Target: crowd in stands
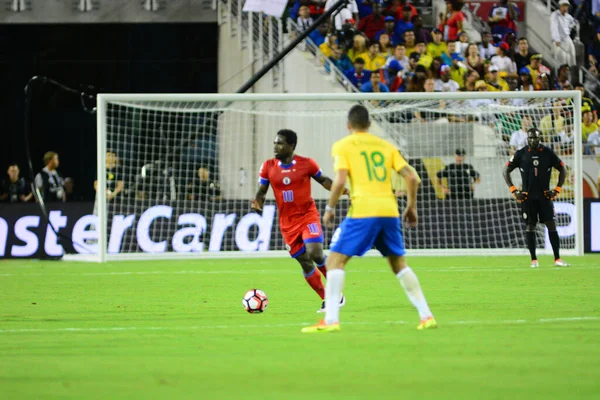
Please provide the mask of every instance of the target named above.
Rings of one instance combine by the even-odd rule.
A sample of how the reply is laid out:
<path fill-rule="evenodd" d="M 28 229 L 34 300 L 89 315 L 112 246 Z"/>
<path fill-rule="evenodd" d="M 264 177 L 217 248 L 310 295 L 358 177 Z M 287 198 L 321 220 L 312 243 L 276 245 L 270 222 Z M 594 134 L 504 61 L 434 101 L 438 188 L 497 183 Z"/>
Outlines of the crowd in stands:
<path fill-rule="evenodd" d="M 571 35 L 575 19 L 568 12 L 568 0 L 560 0 L 560 7 L 552 16 L 551 27 L 556 56 L 566 61 L 553 72 L 543 61 L 543 54 L 531 52 L 527 37 L 518 35 L 516 24 L 520 11 L 511 0 L 501 0 L 491 9 L 488 20 L 489 30 L 482 32 L 480 42 L 472 41 L 465 29 L 464 3 L 459 0 L 446 0 L 447 10 L 438 16 L 435 26 L 430 29 L 425 28 L 417 9 L 407 0 L 353 0 L 329 22 L 324 23 L 308 36 L 319 48 L 327 72 L 332 64 L 344 75 L 337 78 L 350 89 L 365 92 L 438 92 L 567 90 L 578 89 L 583 93 L 582 111 L 592 121 L 594 130 L 588 129 L 582 136 L 588 154 L 596 145 L 586 142 L 590 136 L 595 141 L 598 120 L 595 104 L 587 98 L 583 84 L 571 81 L 569 65 L 573 65 L 574 50 Z M 290 13 L 302 30 L 307 29 L 310 23 L 333 4 L 335 0 L 296 0 Z M 551 128 L 544 133 L 557 149 L 568 152 L 566 142 L 573 142 L 572 116 L 567 116 L 569 107 L 558 104 L 559 117 L 569 121 L 562 126 L 550 113 Z M 595 39 L 589 46 L 589 66 L 597 73 L 596 66 L 600 59 L 600 28 Z M 451 122 L 462 122 L 466 120 L 435 112 L 424 116 L 416 112 L 412 121 L 447 120 Z M 510 139 L 511 134 L 521 129 L 521 118 L 517 115 L 502 138 L 513 147 L 524 142 Z M 593 13 L 600 23 L 600 0 L 593 0 Z M 494 100 L 471 101 L 469 105 L 476 107 L 490 104 Z M 541 118 L 535 124 L 542 124 Z"/>

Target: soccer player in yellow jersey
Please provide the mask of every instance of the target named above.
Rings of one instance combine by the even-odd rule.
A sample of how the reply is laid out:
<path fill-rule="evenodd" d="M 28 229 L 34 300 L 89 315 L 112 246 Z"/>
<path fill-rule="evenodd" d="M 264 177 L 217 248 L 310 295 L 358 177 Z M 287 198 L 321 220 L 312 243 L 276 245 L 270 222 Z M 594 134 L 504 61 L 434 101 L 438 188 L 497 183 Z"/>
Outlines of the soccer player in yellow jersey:
<path fill-rule="evenodd" d="M 417 277 L 406 262 L 398 208 L 391 184 L 391 173 L 394 169 L 406 180 L 407 204 L 403 214 L 403 220 L 411 227 L 417 224 L 416 197 L 419 177 L 391 143 L 369 133 L 370 119 L 368 111 L 364 106 L 356 105 L 350 109 L 348 116 L 348 128 L 352 134 L 335 143 L 332 149 L 334 160 L 335 179 L 331 187 L 331 195 L 322 221 L 328 228 L 333 228 L 334 210 L 339 198 L 343 193 L 346 181 L 350 180 L 351 196 L 351 207 L 346 217 L 333 235 L 331 251 L 326 262 L 328 280 L 326 285 L 325 296 L 326 315 L 324 320 L 313 326 L 301 329 L 305 333 L 314 333 L 339 331 L 339 301 L 328 301 L 328 299 L 339 299 L 345 276 L 345 266 L 353 256 L 361 256 L 374 246 L 387 258 L 392 270 L 405 290 L 409 299 L 418 311 L 421 322 L 417 329 L 437 328 L 437 324 L 428 306 Z"/>

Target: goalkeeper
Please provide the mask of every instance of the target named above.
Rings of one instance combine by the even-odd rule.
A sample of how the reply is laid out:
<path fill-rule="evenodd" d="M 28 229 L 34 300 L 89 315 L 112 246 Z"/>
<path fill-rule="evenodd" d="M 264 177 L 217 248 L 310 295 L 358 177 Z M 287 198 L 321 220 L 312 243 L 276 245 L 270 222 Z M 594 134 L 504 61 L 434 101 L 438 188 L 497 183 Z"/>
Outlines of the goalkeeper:
<path fill-rule="evenodd" d="M 564 164 L 550 147 L 540 145 L 540 131 L 536 128 L 531 128 L 527 131 L 528 137 L 528 145 L 519 150 L 512 156 L 504 169 L 503 176 L 517 202 L 522 203 L 522 214 L 526 224 L 526 243 L 531 255 L 531 268 L 540 267 L 536 255 L 536 228 L 538 221 L 545 224 L 548 229 L 550 242 L 554 253 L 554 266 L 566 266 L 570 265 L 561 260 L 559 253 L 560 242 L 556 227 L 554 208 L 552 201 L 560 194 L 567 174 Z M 522 190 L 517 189 L 513 183 L 510 174 L 513 170 L 518 168 L 521 172 L 522 182 Z M 554 189 L 550 190 L 549 187 L 552 168 L 558 169 L 559 173 L 558 183 Z"/>

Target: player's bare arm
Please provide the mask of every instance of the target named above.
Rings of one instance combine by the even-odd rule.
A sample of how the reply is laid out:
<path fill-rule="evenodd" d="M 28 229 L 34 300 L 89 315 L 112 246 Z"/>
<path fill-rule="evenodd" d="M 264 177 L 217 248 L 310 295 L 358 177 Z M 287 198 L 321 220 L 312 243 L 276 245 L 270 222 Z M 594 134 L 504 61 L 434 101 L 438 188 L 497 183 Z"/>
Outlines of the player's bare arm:
<path fill-rule="evenodd" d="M 403 214 L 403 221 L 410 227 L 416 226 L 418 221 L 417 204 L 417 193 L 419 185 L 419 178 L 412 168 L 407 165 L 398 172 L 406 181 L 407 193 L 407 204 Z"/>
<path fill-rule="evenodd" d="M 561 163 L 560 167 L 556 169 L 559 171 L 559 176 L 557 185 L 555 189 L 549 190 L 544 192 L 544 194 L 548 199 L 553 200 L 559 195 L 562 190 L 562 187 L 566 179 L 567 173 L 565 166 Z"/>
<path fill-rule="evenodd" d="M 346 192 L 345 186 L 347 181 L 348 174 L 348 170 L 341 169 L 336 172 L 335 178 L 331 186 L 331 192 L 329 200 L 326 209 L 325 213 L 323 216 L 323 222 L 326 227 L 330 229 L 334 228 L 334 209 L 338 202 L 340 197 Z"/>
<path fill-rule="evenodd" d="M 269 187 L 269 184 L 260 184 L 257 192 L 253 200 L 251 200 L 251 209 L 256 212 L 260 214 L 262 213 L 262 209 L 264 204 Z"/>
<path fill-rule="evenodd" d="M 510 173 L 517 167 L 509 162 L 505 167 L 503 171 L 503 176 L 505 181 L 508 186 L 511 193 L 515 199 L 519 202 L 525 201 L 527 198 L 527 193 L 520 190 L 514 185 Z"/>
<path fill-rule="evenodd" d="M 314 178 L 322 187 L 329 191 L 331 191 L 333 180 L 330 178 L 324 175 L 320 175 L 319 177 Z M 347 188 L 344 188 L 343 195 L 349 195 L 349 192 Z"/>

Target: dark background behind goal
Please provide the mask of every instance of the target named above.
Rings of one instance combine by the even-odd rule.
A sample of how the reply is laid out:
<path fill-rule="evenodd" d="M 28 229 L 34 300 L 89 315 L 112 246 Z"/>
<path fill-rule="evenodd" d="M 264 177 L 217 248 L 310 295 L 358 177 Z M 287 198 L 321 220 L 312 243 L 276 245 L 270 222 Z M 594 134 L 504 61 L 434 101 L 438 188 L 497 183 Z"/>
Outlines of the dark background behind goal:
<path fill-rule="evenodd" d="M 216 23 L 193 24 L 186 23 L 170 24 L 142 24 L 0 25 L 0 65 L 2 132 L 2 143 L 0 147 L 0 176 L 5 180 L 8 163 L 18 163 L 21 169 L 21 175 L 29 179 L 23 139 L 24 88 L 28 80 L 35 75 L 45 76 L 75 88 L 83 88 L 92 84 L 99 92 L 136 93 L 213 93 L 217 91 L 218 27 Z M 42 155 L 49 150 L 59 152 L 61 164 L 59 170 L 64 177 L 73 177 L 77 196 L 90 201 L 94 198 L 93 182 L 96 177 L 96 143 L 95 116 L 84 113 L 78 98 L 59 92 L 55 88 L 38 86 L 33 102 L 33 119 L 31 135 L 31 149 L 35 173 L 42 168 Z"/>

